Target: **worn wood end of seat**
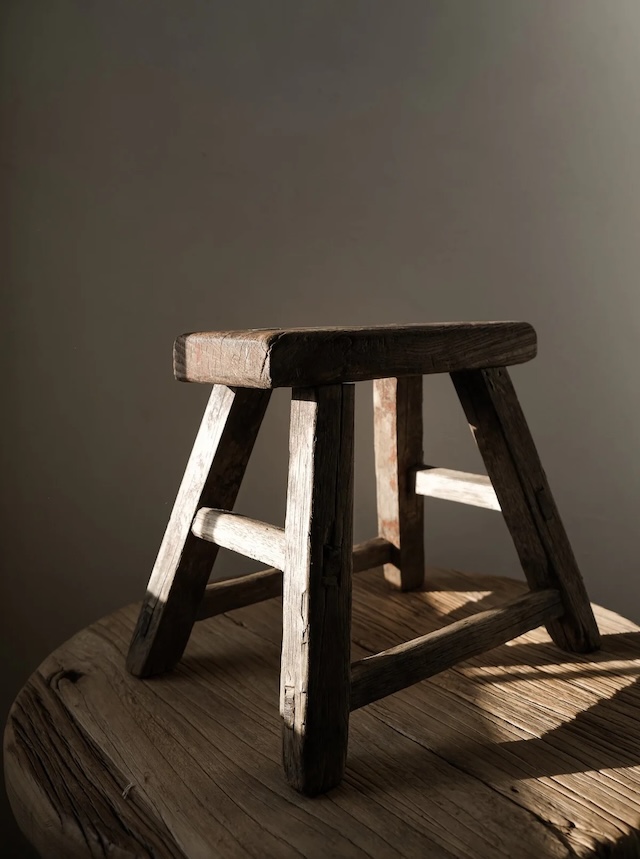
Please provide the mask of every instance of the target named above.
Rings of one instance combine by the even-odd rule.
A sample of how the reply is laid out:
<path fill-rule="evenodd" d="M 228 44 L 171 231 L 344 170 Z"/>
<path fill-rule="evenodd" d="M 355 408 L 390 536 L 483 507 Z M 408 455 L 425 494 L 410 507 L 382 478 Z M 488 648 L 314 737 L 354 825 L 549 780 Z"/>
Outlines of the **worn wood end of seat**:
<path fill-rule="evenodd" d="M 191 333 L 180 336 L 174 344 L 174 370 L 177 379 L 190 382 L 218 383 L 234 386 L 264 388 L 311 386 L 410 375 L 421 375 L 518 364 L 533 359 L 536 354 L 536 334 L 532 326 L 523 322 L 463 322 L 344 328 L 261 329 Z"/>
<path fill-rule="evenodd" d="M 282 606 L 278 598 L 197 623 L 182 660 L 172 675 L 142 681 L 126 673 L 124 659 L 139 606 L 129 606 L 81 632 L 51 655 L 33 675 L 16 700 L 5 732 L 5 775 L 11 803 L 20 826 L 45 859 L 81 859 L 110 856 L 206 859 L 210 857 L 432 857 L 436 859 L 555 859 L 559 857 L 634 857 L 640 855 L 640 628 L 612 612 L 595 607 L 603 635 L 601 652 L 588 655 L 561 653 L 541 628 L 351 714 L 348 767 L 341 786 L 312 800 L 291 789 L 281 777 L 278 684 Z M 357 660 L 519 596 L 525 585 L 500 578 L 428 571 L 426 590 L 402 594 L 390 591 L 378 569 L 355 579 L 351 656 Z"/>

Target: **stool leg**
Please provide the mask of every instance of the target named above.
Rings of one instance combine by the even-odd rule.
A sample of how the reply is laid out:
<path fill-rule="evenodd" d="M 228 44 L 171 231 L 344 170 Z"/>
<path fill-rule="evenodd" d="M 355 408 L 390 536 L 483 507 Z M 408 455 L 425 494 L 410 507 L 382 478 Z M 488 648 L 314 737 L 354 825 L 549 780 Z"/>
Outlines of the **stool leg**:
<path fill-rule="evenodd" d="M 506 368 L 453 372 L 452 378 L 483 458 L 528 581 L 532 590 L 551 587 L 559 590 L 565 610 L 564 616 L 547 623 L 547 629 L 554 642 L 563 649 L 574 652 L 590 652 L 599 648 L 600 636 L 584 584 L 524 416 Z"/>
<path fill-rule="evenodd" d="M 202 506 L 226 509 L 233 507 L 271 392 L 214 385 L 151 576 L 127 657 L 127 669 L 135 675 L 143 677 L 168 671 L 179 661 L 189 638 L 218 549 L 214 544 L 195 537 L 190 531 L 196 511 Z"/>
<path fill-rule="evenodd" d="M 285 532 L 286 550 L 283 583 L 283 632 L 280 703 L 283 726 L 283 764 L 291 786 L 308 795 L 320 794 L 341 782 L 346 760 L 350 706 L 350 641 L 352 546 L 354 385 L 333 385 L 293 391 L 290 438 L 290 458 Z"/>
<path fill-rule="evenodd" d="M 414 479 L 412 470 L 423 466 L 422 376 L 407 376 L 374 380 L 374 435 L 378 522 L 378 534 L 389 541 L 394 547 L 392 562 L 384 565 L 384 577 L 390 584 L 404 591 L 419 588 L 424 580 L 424 498 L 414 492 Z"/>

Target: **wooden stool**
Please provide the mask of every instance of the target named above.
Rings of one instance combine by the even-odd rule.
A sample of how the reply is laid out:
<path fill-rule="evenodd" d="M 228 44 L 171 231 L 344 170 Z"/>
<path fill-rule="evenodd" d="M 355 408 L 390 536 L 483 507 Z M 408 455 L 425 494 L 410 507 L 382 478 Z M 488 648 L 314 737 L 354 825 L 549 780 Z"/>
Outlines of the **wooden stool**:
<path fill-rule="evenodd" d="M 505 366 L 530 360 L 536 352 L 535 330 L 525 323 L 505 322 L 199 333 L 180 336 L 175 346 L 175 372 L 179 380 L 213 383 L 213 390 L 149 583 L 128 656 L 128 670 L 140 677 L 166 672 L 180 660 L 195 621 L 283 593 L 283 631 L 280 686 L 284 768 L 290 784 L 308 796 L 321 793 L 340 783 L 345 767 L 350 712 L 544 624 L 556 645 L 571 652 L 590 652 L 599 646 L 599 634 L 581 577 Z M 350 663 L 351 573 L 384 564 L 386 580 L 405 591 L 422 585 L 424 565 L 422 495 L 433 495 L 502 510 L 519 555 L 531 592 L 507 604 L 355 662 Z M 289 478 L 285 529 L 230 513 L 273 387 L 292 387 Z M 487 467 L 488 478 L 424 466 L 422 450 L 422 375 L 449 371 Z M 352 541 L 354 382 L 374 379 L 379 536 L 357 547 Z M 273 568 L 241 579 L 206 585 L 219 545 L 266 563 Z"/>

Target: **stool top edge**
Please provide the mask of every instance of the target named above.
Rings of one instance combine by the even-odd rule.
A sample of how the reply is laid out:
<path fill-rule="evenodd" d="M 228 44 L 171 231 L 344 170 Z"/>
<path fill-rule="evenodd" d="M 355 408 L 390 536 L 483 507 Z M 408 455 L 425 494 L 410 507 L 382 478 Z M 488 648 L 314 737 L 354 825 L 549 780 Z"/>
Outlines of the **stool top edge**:
<path fill-rule="evenodd" d="M 370 326 L 337 327 L 261 328 L 220 331 L 189 332 L 178 337 L 174 345 L 174 369 L 177 380 L 263 388 L 290 387 L 360 381 L 398 375 L 419 375 L 492 366 L 506 366 L 531 360 L 537 353 L 536 331 L 529 323 L 517 321 L 486 321 L 478 322 L 416 323 Z"/>

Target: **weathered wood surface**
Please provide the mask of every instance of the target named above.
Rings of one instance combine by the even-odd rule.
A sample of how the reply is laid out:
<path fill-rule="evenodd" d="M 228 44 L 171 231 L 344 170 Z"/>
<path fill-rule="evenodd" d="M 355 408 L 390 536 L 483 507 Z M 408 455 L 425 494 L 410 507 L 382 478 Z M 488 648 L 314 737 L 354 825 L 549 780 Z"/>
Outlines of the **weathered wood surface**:
<path fill-rule="evenodd" d="M 218 549 L 216 545 L 197 538 L 191 531 L 192 522 L 198 509 L 203 506 L 230 509 L 234 503 L 269 400 L 269 393 L 246 389 L 233 389 L 217 384 L 212 390 L 171 514 L 150 578 L 140 614 L 133 635 L 127 659 L 128 669 L 137 676 L 147 676 L 164 672 L 172 668 L 180 658 L 190 634 Z"/>
<path fill-rule="evenodd" d="M 437 467 L 426 466 L 415 472 L 415 492 L 420 495 L 432 497 L 439 499 L 453 501 L 469 505 L 500 511 L 500 505 L 490 480 L 488 476 Z"/>
<path fill-rule="evenodd" d="M 595 608 L 603 635 L 602 650 L 589 656 L 564 653 L 551 644 L 543 628 L 351 714 L 349 755 L 343 784 L 328 794 L 310 800 L 287 787 L 281 768 L 278 702 L 281 600 L 273 600 L 195 625 L 183 659 L 172 674 L 142 682 L 129 675 L 123 665 L 138 606 L 128 607 L 82 631 L 47 659 L 27 683 L 11 711 L 5 735 L 5 770 L 9 794 L 20 825 L 46 859 L 82 859 L 106 856 L 204 859 L 258 857 L 410 857 L 414 859 L 555 859 L 573 857 L 636 857 L 640 851 L 640 628 L 614 613 Z M 523 585 L 489 576 L 473 577 L 428 570 L 426 591 L 391 593 L 377 570 L 354 579 L 353 658 L 361 658 L 522 594 Z"/>
<path fill-rule="evenodd" d="M 354 385 L 338 385 L 294 390 L 292 394 L 290 434 L 290 455 L 285 529 L 286 541 L 285 566 L 283 572 L 283 622 L 280 691 L 280 710 L 283 722 L 283 764 L 290 784 L 307 795 L 315 795 L 337 785 L 342 777 L 346 760 L 350 706 L 350 645 L 353 497 Z"/>
<path fill-rule="evenodd" d="M 375 380 L 373 384 L 374 416 L 374 444 L 378 533 L 394 546 L 390 562 L 384 565 L 384 576 L 389 583 L 402 590 L 410 590 L 421 586 L 424 575 L 424 499 L 415 493 L 413 476 L 415 468 L 423 463 L 423 376 L 406 376 Z"/>
<path fill-rule="evenodd" d="M 441 672 L 471 657 L 489 650 L 541 625 L 548 619 L 559 616 L 563 610 L 558 592 L 553 589 L 527 593 L 496 608 L 489 609 L 446 625 L 446 626 L 355 662 L 352 666 L 351 709 L 355 710 Z"/>
<path fill-rule="evenodd" d="M 228 511 L 205 508 L 201 508 L 197 513 L 192 526 L 192 532 L 195 536 L 248 557 L 277 568 L 282 569 L 284 561 L 285 545 L 284 528 Z"/>
<path fill-rule="evenodd" d="M 197 620 L 201 620 L 258 602 L 282 595 L 282 570 L 271 568 L 231 579 L 213 582 L 207 586 L 197 614 Z M 352 564 L 354 573 L 362 572 L 384 564 L 390 558 L 392 547 L 390 543 L 382 538 L 377 537 L 353 546 Z"/>
<path fill-rule="evenodd" d="M 452 379 L 493 485 L 525 574 L 533 589 L 558 588 L 566 613 L 548 624 L 549 633 L 558 646 L 577 652 L 591 652 L 599 646 L 599 634 L 584 583 L 552 494 L 534 442 L 507 370 L 502 368 L 452 373 Z"/>
<path fill-rule="evenodd" d="M 191 531 L 191 524 L 198 508 L 204 506 L 233 507 L 269 400 L 269 393 L 245 389 L 233 390 L 222 385 L 214 385 L 193 446 L 149 581 L 127 657 L 127 666 L 132 673 L 142 678 L 170 670 L 180 658 L 189 637 L 218 549 L 216 545 L 198 539 Z"/>
<path fill-rule="evenodd" d="M 448 372 L 461 369 L 511 365 L 528 361 L 536 355 L 536 335 L 532 326 L 523 322 L 462 322 L 341 328 L 261 329 L 188 333 L 177 338 L 174 347 L 174 372 L 179 381 L 215 383 L 263 388 L 307 386 L 368 380 L 378 378 Z"/>

